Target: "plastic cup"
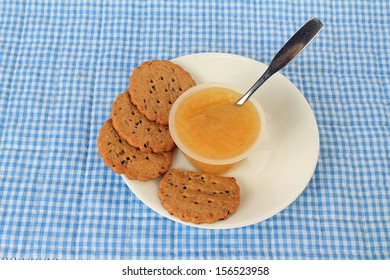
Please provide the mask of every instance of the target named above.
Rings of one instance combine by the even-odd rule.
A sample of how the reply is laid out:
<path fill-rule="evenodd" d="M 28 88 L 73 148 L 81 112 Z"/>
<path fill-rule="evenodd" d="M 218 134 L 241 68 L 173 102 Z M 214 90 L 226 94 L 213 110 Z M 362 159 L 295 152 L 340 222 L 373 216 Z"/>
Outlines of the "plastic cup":
<path fill-rule="evenodd" d="M 169 117 L 169 128 L 172 137 L 177 146 L 192 165 L 202 172 L 210 174 L 221 174 L 228 171 L 244 160 L 255 150 L 259 147 L 265 127 L 265 115 L 260 105 L 254 97 L 248 100 L 253 106 L 258 114 L 260 126 L 256 139 L 248 148 L 239 154 L 232 157 L 220 159 L 216 158 L 207 157 L 199 155 L 196 151 L 192 150 L 184 144 L 177 132 L 175 125 L 176 113 L 184 101 L 190 96 L 208 88 L 226 88 L 234 91 L 243 96 L 243 92 L 235 87 L 224 83 L 204 83 L 194 86 L 186 91 L 176 100 L 171 109 Z"/>

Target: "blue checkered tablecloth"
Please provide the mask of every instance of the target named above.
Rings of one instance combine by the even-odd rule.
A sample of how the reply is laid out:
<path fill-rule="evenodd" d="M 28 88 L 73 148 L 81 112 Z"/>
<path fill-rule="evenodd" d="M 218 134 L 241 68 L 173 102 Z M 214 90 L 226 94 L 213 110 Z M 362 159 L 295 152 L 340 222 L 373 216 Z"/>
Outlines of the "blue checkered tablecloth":
<path fill-rule="evenodd" d="M 0 2 L 0 259 L 390 259 L 390 5 L 387 1 L 98 1 L 4 1 Z M 206 52 L 219 52 L 237 54 L 267 63 L 290 36 L 311 17 L 317 17 L 326 25 L 319 37 L 293 62 L 282 71 L 302 92 L 315 113 L 319 129 L 321 145 L 318 164 L 312 179 L 300 197 L 284 211 L 265 221 L 246 227 L 224 230 L 212 230 L 189 227 L 167 219 L 147 207 L 132 193 L 119 176 L 106 167 L 97 153 L 96 140 L 99 129 L 109 116 L 111 105 L 116 95 L 126 89 L 131 71 L 143 61 L 153 59 L 169 59 L 188 54 Z"/>

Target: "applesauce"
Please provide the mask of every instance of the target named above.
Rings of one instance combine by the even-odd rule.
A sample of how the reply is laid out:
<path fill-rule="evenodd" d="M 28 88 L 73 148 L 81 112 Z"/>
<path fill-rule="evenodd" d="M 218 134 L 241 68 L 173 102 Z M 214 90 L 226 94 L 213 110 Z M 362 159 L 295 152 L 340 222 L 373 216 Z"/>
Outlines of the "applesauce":
<path fill-rule="evenodd" d="M 252 148 L 258 139 L 262 125 L 259 110 L 252 102 L 247 102 L 241 106 L 234 104 L 242 95 L 230 87 L 199 85 L 185 93 L 176 101 L 172 109 L 170 120 L 170 128 L 172 136 L 178 146 L 187 157 L 193 165 L 202 171 L 215 174 L 221 173 L 229 169 L 245 157 L 241 158 L 250 148 Z"/>

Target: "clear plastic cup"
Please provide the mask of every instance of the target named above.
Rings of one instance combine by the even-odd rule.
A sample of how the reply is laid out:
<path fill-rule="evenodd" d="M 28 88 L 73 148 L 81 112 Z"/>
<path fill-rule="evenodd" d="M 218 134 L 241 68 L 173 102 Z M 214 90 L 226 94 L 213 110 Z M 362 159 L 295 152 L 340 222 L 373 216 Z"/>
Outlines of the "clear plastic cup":
<path fill-rule="evenodd" d="M 244 94 L 240 90 L 233 86 L 223 83 L 203 83 L 189 89 L 180 96 L 175 102 L 172 107 L 169 118 L 169 127 L 172 138 L 178 147 L 193 166 L 203 172 L 211 174 L 219 174 L 227 172 L 249 156 L 253 151 L 259 147 L 265 127 L 265 115 L 260 105 L 254 97 L 246 101 L 251 103 L 255 109 L 258 115 L 260 123 L 260 127 L 254 142 L 245 150 L 239 154 L 232 157 L 222 159 L 203 156 L 199 155 L 196 151 L 192 150 L 182 142 L 178 134 L 175 125 L 176 113 L 184 101 L 190 96 L 208 88 L 225 88 L 233 90 L 241 95 Z"/>

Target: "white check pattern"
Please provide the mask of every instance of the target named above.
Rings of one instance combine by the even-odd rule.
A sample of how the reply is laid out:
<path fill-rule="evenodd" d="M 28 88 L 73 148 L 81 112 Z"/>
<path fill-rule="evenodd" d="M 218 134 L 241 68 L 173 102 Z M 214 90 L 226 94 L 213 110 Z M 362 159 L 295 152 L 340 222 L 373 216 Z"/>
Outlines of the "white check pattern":
<path fill-rule="evenodd" d="M 5 1 L 0 5 L 0 258 L 5 259 L 390 259 L 390 5 L 388 1 L 90 1 Z M 242 55 L 267 63 L 290 36 L 311 17 L 319 17 L 326 25 L 319 37 L 293 62 L 282 71 L 303 93 L 313 109 L 319 126 L 321 145 L 319 161 L 314 176 L 301 196 L 288 208 L 266 221 L 247 227 L 228 230 L 208 230 L 192 228 L 170 221 L 151 210 L 135 197 L 119 177 L 105 166 L 97 153 L 96 141 L 99 128 L 108 117 L 114 97 L 126 89 L 131 71 L 144 60 L 167 59 L 198 52 L 224 52 Z"/>

